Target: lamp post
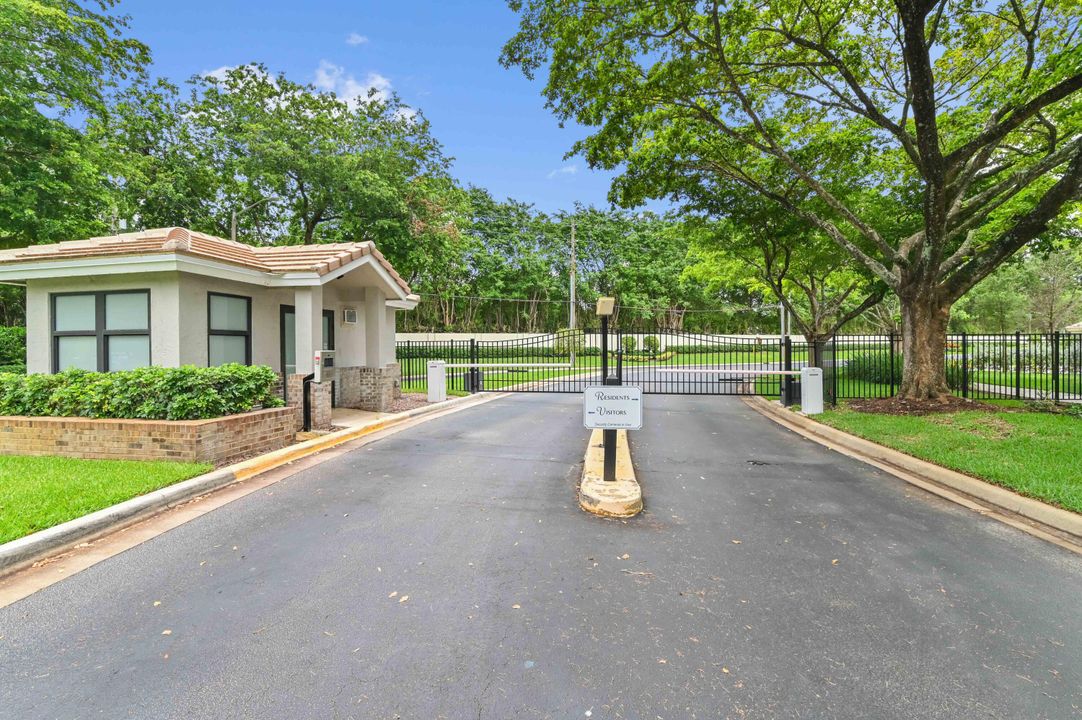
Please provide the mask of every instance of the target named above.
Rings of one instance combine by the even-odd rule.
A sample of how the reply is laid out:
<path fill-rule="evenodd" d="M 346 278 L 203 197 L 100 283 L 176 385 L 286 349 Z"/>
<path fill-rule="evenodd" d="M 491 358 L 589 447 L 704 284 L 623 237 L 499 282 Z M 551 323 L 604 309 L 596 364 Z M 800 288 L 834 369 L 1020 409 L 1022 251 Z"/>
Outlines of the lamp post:
<path fill-rule="evenodd" d="M 602 358 L 601 371 L 603 385 L 620 385 L 620 378 L 615 375 L 610 376 L 608 358 L 609 330 L 609 319 L 613 313 L 615 304 L 615 299 L 611 297 L 600 297 L 597 302 L 596 314 L 600 317 L 601 331 L 601 354 Z M 603 429 L 604 468 L 603 479 L 607 482 L 615 482 L 617 431 L 613 429 Z"/>

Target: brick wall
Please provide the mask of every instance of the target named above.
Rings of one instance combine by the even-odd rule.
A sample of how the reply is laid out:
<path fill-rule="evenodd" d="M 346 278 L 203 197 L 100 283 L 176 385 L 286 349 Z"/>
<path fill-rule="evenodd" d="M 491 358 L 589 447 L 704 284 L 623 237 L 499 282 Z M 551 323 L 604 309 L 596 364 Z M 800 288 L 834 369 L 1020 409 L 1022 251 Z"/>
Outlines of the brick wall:
<path fill-rule="evenodd" d="M 293 408 L 286 407 L 260 410 L 208 420 L 185 421 L 134 420 L 0 416 L 0 455 L 51 455 L 98 459 L 168 460 L 211 463 L 215 465 L 225 465 L 245 457 L 278 449 L 292 442 L 295 435 Z"/>
<path fill-rule="evenodd" d="M 382 368 L 354 367 L 338 368 L 339 404 L 340 406 L 380 412 L 387 410 L 393 400 L 401 396 L 401 370 L 399 364 L 395 363 Z"/>

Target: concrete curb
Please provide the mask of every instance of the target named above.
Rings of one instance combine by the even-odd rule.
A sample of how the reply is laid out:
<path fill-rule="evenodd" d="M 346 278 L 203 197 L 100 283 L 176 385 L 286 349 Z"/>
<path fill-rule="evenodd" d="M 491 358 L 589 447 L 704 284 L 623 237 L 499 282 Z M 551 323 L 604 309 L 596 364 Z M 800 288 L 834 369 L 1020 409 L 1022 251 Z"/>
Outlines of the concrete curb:
<path fill-rule="evenodd" d="M 58 525 L 0 545 L 0 577 L 12 574 L 38 561 L 70 549 L 75 545 L 124 528 L 160 512 L 289 463 L 365 436 L 403 423 L 416 417 L 466 408 L 503 397 L 503 392 L 457 398 L 381 418 L 361 426 L 335 432 L 256 457 L 131 499 Z"/>
<path fill-rule="evenodd" d="M 775 403 L 760 397 L 745 397 L 745 403 L 765 416 L 798 433 L 830 448 L 885 470 L 898 477 L 941 496 L 986 514 L 1003 514 L 1009 523 L 1078 552 L 1082 552 L 1082 516 L 967 475 L 914 457 L 820 423 L 806 416 L 785 409 Z"/>
<path fill-rule="evenodd" d="M 631 517 L 642 511 L 643 505 L 641 488 L 637 480 L 631 458 L 626 430 L 619 430 L 617 434 L 616 479 L 612 483 L 603 480 L 604 466 L 603 430 L 593 430 L 585 455 L 583 473 L 579 488 L 579 504 L 582 509 L 599 516 L 624 518 Z"/>

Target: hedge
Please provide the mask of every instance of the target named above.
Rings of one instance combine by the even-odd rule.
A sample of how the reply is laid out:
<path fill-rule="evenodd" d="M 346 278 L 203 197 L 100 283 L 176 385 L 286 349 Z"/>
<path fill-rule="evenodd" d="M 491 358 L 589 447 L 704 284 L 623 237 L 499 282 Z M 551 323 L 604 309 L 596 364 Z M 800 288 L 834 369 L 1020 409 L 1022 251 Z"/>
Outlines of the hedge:
<path fill-rule="evenodd" d="M 890 351 L 884 350 L 859 353 L 849 358 L 845 368 L 845 373 L 848 378 L 881 384 L 890 384 L 892 380 Z M 901 382 L 903 370 L 903 359 L 901 354 L 895 354 L 893 369 L 893 381 L 896 385 Z"/>
<path fill-rule="evenodd" d="M 752 341 L 742 342 L 724 342 L 701 344 L 667 344 L 666 349 L 681 354 L 741 353 L 753 354 L 758 353 L 780 353 L 780 346 L 776 339 L 757 342 Z"/>
<path fill-rule="evenodd" d="M 70 370 L 55 374 L 20 375 L 11 373 L 0 374 L 0 415 L 177 420 L 209 419 L 253 410 L 258 408 L 280 407 L 284 402 L 274 394 L 279 377 L 270 367 L 229 364 L 224 366 L 204 368 L 189 366 L 174 368 L 151 367 L 105 373 Z"/>
<path fill-rule="evenodd" d="M 26 356 L 26 327 L 4 327 L 0 326 L 0 366 L 25 366 Z"/>

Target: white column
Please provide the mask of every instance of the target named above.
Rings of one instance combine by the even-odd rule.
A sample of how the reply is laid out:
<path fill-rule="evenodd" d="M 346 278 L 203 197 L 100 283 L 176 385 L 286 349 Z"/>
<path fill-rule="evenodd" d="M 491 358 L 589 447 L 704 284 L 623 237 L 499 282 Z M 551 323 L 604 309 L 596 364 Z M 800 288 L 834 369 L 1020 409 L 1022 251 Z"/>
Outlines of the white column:
<path fill-rule="evenodd" d="M 44 287 L 46 281 L 27 281 L 25 315 L 27 331 L 26 338 L 26 360 L 28 373 L 52 373 L 52 352 L 49 299 L 48 288 Z"/>
<path fill-rule="evenodd" d="M 396 360 L 396 346 L 395 342 L 396 334 L 396 309 L 388 307 L 386 310 L 386 320 L 382 350 L 382 357 L 381 361 L 383 365 L 392 365 Z"/>
<path fill-rule="evenodd" d="M 151 286 L 151 302 L 153 307 L 150 317 L 152 364 L 165 367 L 178 367 L 183 364 L 184 356 L 193 354 L 194 348 L 184 348 L 184 328 L 180 274 L 163 274 L 162 282 Z M 203 343 L 189 343 L 207 352 L 205 332 L 200 334 Z M 204 307 L 201 311 L 201 318 L 207 319 L 207 312 Z M 206 364 L 205 358 L 200 356 L 202 363 L 189 362 L 193 364 Z"/>
<path fill-rule="evenodd" d="M 300 287 L 295 290 L 295 328 L 296 373 L 306 375 L 314 372 L 314 352 L 322 347 L 322 286 Z"/>
<path fill-rule="evenodd" d="M 386 351 L 383 347 L 386 343 L 387 329 L 386 296 L 380 289 L 368 286 L 365 290 L 364 310 L 365 314 L 365 350 L 366 366 L 372 368 L 380 368 L 385 366 Z"/>

